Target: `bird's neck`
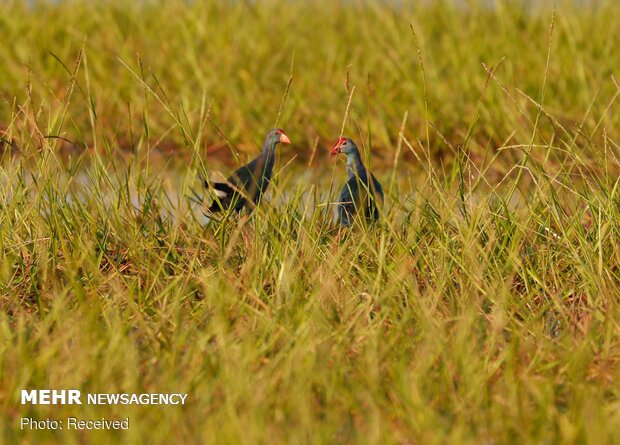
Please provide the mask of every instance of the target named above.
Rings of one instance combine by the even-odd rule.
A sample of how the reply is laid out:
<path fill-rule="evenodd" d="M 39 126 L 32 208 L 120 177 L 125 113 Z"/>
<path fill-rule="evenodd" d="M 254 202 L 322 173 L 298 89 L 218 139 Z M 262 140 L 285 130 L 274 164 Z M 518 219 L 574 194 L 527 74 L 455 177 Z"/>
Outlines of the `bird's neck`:
<path fill-rule="evenodd" d="M 270 174 L 275 162 L 275 152 L 277 143 L 266 142 L 263 146 L 261 153 L 261 156 L 264 160 L 264 170 Z"/>
<path fill-rule="evenodd" d="M 265 141 L 262 147 L 261 154 L 264 158 L 274 157 L 277 143 L 276 141 L 266 140 L 268 141 Z"/>
<path fill-rule="evenodd" d="M 366 171 L 359 152 L 356 148 L 353 152 L 347 154 L 347 170 L 349 177 L 353 177 L 363 175 Z"/>

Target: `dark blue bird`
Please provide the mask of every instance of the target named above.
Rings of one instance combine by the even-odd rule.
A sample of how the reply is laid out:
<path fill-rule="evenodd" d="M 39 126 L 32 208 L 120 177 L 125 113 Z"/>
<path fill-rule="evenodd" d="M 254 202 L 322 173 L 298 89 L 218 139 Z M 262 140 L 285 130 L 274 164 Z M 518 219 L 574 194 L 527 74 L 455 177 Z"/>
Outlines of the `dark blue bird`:
<path fill-rule="evenodd" d="M 273 129 L 266 136 L 260 155 L 248 164 L 239 168 L 223 183 L 210 183 L 205 180 L 205 186 L 213 192 L 214 200 L 208 211 L 214 213 L 230 209 L 239 212 L 250 202 L 251 209 L 256 205 L 268 186 L 273 172 L 276 145 L 280 142 L 290 144 L 290 138 L 280 129 Z"/>
<path fill-rule="evenodd" d="M 338 202 L 337 215 L 338 222 L 344 226 L 350 226 L 356 214 L 363 215 L 368 222 L 373 222 L 379 219 L 379 208 L 383 202 L 384 194 L 381 185 L 374 176 L 366 168 L 363 164 L 359 151 L 355 143 L 350 138 L 340 138 L 330 151 L 330 155 L 334 156 L 339 153 L 344 153 L 347 157 L 347 170 L 349 177 L 340 194 Z"/>

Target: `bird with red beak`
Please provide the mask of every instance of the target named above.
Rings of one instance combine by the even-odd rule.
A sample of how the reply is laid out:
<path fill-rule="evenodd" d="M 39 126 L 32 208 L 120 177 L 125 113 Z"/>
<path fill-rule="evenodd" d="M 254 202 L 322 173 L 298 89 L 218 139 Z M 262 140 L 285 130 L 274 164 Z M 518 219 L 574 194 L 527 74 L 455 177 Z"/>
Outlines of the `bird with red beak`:
<path fill-rule="evenodd" d="M 347 158 L 347 170 L 349 178 L 345 184 L 339 196 L 336 217 L 338 222 L 344 226 L 351 226 L 353 219 L 356 215 L 362 215 L 367 222 L 373 222 L 379 219 L 379 208 L 382 204 L 384 196 L 381 184 L 377 180 L 366 168 L 363 163 L 358 148 L 351 138 L 341 137 L 332 148 L 329 155 L 334 156 L 341 153 L 345 154 Z"/>
<path fill-rule="evenodd" d="M 205 180 L 205 186 L 214 194 L 214 201 L 207 211 L 214 213 L 231 209 L 240 213 L 249 203 L 250 211 L 257 205 L 261 197 L 266 190 L 272 177 L 275 160 L 275 151 L 278 143 L 290 144 L 292 142 L 282 129 L 277 128 L 270 131 L 265 138 L 260 155 L 249 163 L 239 168 L 223 183 L 210 183 Z"/>

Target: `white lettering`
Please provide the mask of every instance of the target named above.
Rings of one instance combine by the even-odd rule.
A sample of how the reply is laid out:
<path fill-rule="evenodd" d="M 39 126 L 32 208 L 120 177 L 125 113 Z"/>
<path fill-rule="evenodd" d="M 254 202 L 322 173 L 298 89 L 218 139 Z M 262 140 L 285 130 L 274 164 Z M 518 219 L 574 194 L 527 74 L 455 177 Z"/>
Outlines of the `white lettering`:
<path fill-rule="evenodd" d="M 81 420 L 74 417 L 68 417 L 67 420 L 67 428 L 70 429 L 89 430 L 93 429 L 97 430 L 102 429 L 125 429 L 125 430 L 129 429 L 129 417 L 122 420 L 108 420 L 104 418 L 97 420 Z"/>
<path fill-rule="evenodd" d="M 52 420 L 48 418 L 40 420 L 32 419 L 34 418 L 21 418 L 20 424 L 22 431 L 23 429 L 38 430 L 44 430 L 48 429 L 55 430 L 62 429 L 62 421 Z"/>
<path fill-rule="evenodd" d="M 49 390 L 39 390 L 39 404 L 49 405 L 50 403 L 50 395 L 51 391 Z"/>
<path fill-rule="evenodd" d="M 47 389 L 43 390 L 21 390 L 21 404 L 28 404 L 26 403 L 47 405 L 52 404 L 56 405 L 73 404 L 82 404 L 80 397 L 81 394 L 79 390 L 52 390 Z"/>
<path fill-rule="evenodd" d="M 28 391 L 26 390 L 21 390 L 21 405 L 25 404 L 29 402 L 33 404 L 37 404 L 37 391 L 35 390 Z"/>
<path fill-rule="evenodd" d="M 68 390 L 68 404 L 79 404 L 81 405 L 82 403 L 80 398 L 81 394 L 79 390 Z"/>
<path fill-rule="evenodd" d="M 65 404 L 66 399 L 65 396 L 65 391 L 63 390 L 52 390 L 51 393 L 51 404 Z"/>
<path fill-rule="evenodd" d="M 185 404 L 188 394 L 173 393 L 169 394 L 148 393 L 136 394 L 119 393 L 115 394 L 87 394 L 87 403 L 95 405 L 103 405 L 107 404 L 112 405 L 172 405 Z"/>

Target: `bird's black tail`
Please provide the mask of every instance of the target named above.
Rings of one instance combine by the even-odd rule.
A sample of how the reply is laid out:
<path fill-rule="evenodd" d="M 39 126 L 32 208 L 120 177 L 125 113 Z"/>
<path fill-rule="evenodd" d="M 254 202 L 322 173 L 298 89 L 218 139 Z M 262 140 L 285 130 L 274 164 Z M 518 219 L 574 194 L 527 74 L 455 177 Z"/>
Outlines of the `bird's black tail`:
<path fill-rule="evenodd" d="M 205 180 L 205 187 L 212 193 L 213 197 L 213 201 L 211 205 L 207 210 L 212 213 L 216 213 L 228 209 L 235 194 L 235 190 L 231 186 L 226 183 L 215 183 L 217 182 L 210 183 Z"/>

